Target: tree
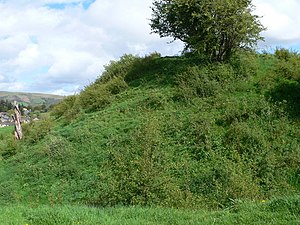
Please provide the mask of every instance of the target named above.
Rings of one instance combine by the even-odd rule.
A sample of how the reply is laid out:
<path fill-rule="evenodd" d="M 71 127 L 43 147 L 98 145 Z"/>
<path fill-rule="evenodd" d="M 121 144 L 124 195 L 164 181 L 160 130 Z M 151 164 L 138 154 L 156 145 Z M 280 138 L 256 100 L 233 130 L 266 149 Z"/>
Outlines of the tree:
<path fill-rule="evenodd" d="M 152 7 L 152 18 L 150 24 L 151 28 L 154 33 L 158 33 L 162 37 L 173 37 L 174 40 L 179 39 L 185 43 L 185 51 L 189 51 L 200 54 L 205 54 L 209 60 L 222 62 L 228 60 L 234 52 L 241 48 L 246 49 L 250 49 L 254 47 L 258 40 L 263 40 L 259 33 L 264 29 L 259 20 L 258 16 L 252 14 L 254 7 L 250 0 L 155 0 Z"/>

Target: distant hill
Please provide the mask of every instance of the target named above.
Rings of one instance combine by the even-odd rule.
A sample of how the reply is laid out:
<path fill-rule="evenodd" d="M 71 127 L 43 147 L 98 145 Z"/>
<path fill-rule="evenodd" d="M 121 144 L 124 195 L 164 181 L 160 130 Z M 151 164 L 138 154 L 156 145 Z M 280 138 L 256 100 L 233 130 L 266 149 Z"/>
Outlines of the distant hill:
<path fill-rule="evenodd" d="M 65 97 L 63 96 L 49 94 L 37 93 L 32 93 L 14 92 L 10 92 L 0 91 L 0 99 L 11 101 L 16 101 L 25 105 L 31 105 L 33 106 L 45 104 L 47 107 L 53 104 L 55 104 L 62 100 Z"/>

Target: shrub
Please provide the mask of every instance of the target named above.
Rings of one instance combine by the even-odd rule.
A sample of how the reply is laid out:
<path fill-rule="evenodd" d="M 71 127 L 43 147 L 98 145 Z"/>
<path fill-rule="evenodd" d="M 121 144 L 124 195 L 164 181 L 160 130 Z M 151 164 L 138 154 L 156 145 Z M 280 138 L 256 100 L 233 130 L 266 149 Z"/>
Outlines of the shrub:
<path fill-rule="evenodd" d="M 227 131 L 226 136 L 225 142 L 224 144 L 231 148 L 235 150 L 246 160 L 252 161 L 258 155 L 268 151 L 268 145 L 266 139 L 265 141 L 264 133 L 259 127 L 255 127 L 255 129 L 251 128 L 247 123 L 243 122 L 233 122 Z"/>
<path fill-rule="evenodd" d="M 139 59 L 140 58 L 129 54 L 125 54 L 117 61 L 111 61 L 106 67 L 105 65 L 105 70 L 102 74 L 95 82 L 96 84 L 105 83 L 115 78 L 124 78 L 133 68 L 135 64 Z"/>
<path fill-rule="evenodd" d="M 160 54 L 156 52 L 142 58 L 137 58 L 135 62 L 134 61 L 134 65 L 130 71 L 126 74 L 124 78 L 127 83 L 129 83 L 138 79 L 143 78 L 147 78 L 147 76 L 150 72 L 152 79 L 155 74 L 155 69 L 160 68 L 157 64 L 156 61 L 156 59 L 160 58 Z"/>
<path fill-rule="evenodd" d="M 91 112 L 100 110 L 104 108 L 111 103 L 111 96 L 110 92 L 107 89 L 105 85 L 101 84 L 94 84 L 87 87 L 81 92 L 79 97 L 80 107 L 86 112 Z"/>
<path fill-rule="evenodd" d="M 146 108 L 149 109 L 155 110 L 164 109 L 167 103 L 167 101 L 166 96 L 159 92 L 151 92 L 149 96 L 145 99 L 143 101 L 141 105 Z"/>
<path fill-rule="evenodd" d="M 15 138 L 12 134 L 11 136 L 5 137 L 5 139 L 0 140 L 1 143 L 0 148 L 0 155 L 5 159 L 6 159 L 16 154 L 18 149 L 20 145 L 19 141 L 15 139 Z M 0 160 L 1 162 L 1 157 Z"/>
<path fill-rule="evenodd" d="M 127 89 L 128 86 L 122 77 L 116 77 L 111 79 L 105 83 L 102 83 L 96 82 L 87 87 L 80 93 L 79 98 L 79 104 L 83 111 L 88 112 L 98 111 L 103 109 L 110 104 L 111 101 L 113 96 Z"/>
<path fill-rule="evenodd" d="M 45 119 L 44 120 L 36 121 L 30 123 L 25 126 L 23 126 L 24 140 L 32 144 L 36 143 L 41 140 L 47 135 L 49 134 L 54 124 L 52 119 Z"/>
<path fill-rule="evenodd" d="M 51 113 L 51 115 L 55 117 L 55 118 L 59 118 L 63 117 L 69 121 L 75 118 L 79 112 L 80 110 L 78 103 L 78 95 L 70 95 L 72 96 L 68 96 L 63 100 L 52 108 Z"/>
<path fill-rule="evenodd" d="M 199 161 L 193 168 L 193 172 L 186 178 L 190 180 L 189 188 L 192 193 L 198 195 L 203 196 L 204 199 L 209 199 L 209 203 L 210 207 L 225 208 L 231 205 L 233 199 L 255 199 L 260 195 L 258 186 L 249 169 L 241 161 L 239 162 L 229 159 L 217 152 L 210 151 L 207 159 Z"/>
<path fill-rule="evenodd" d="M 236 52 L 230 60 L 229 64 L 231 65 L 235 73 L 236 78 L 248 78 L 252 77 L 257 74 L 257 73 L 259 69 L 259 64 L 257 58 L 257 54 L 252 52 L 243 52 L 239 51 L 241 52 Z"/>
<path fill-rule="evenodd" d="M 181 206 L 185 203 L 187 196 L 179 187 L 171 175 L 172 163 L 172 154 L 162 145 L 163 141 L 163 137 L 160 131 L 158 122 L 154 117 L 153 119 L 133 132 L 129 140 L 114 140 L 112 144 L 106 165 L 99 173 L 99 184 L 98 197 L 93 204 L 100 205 L 151 205 L 174 206 Z"/>
<path fill-rule="evenodd" d="M 185 71 L 181 73 L 176 76 L 177 92 L 178 92 L 177 96 L 181 99 L 188 101 L 196 97 L 203 98 L 216 96 L 217 94 L 226 92 L 230 92 L 235 89 L 233 88 L 234 84 L 239 77 L 236 73 L 235 69 L 229 64 L 222 63 L 217 63 L 206 66 L 192 66 L 188 67 Z"/>
<path fill-rule="evenodd" d="M 124 81 L 123 77 L 117 77 L 113 79 L 112 79 L 108 82 L 106 83 L 106 87 L 109 92 L 113 95 L 119 94 L 120 93 L 128 88 L 128 86 L 126 82 Z"/>
<path fill-rule="evenodd" d="M 288 79 L 296 80 L 296 81 L 300 82 L 300 55 L 296 52 L 291 52 L 285 49 L 277 49 L 275 52 L 275 56 L 277 57 L 278 61 L 275 65 L 275 72 L 279 75 Z"/>
<path fill-rule="evenodd" d="M 196 66 L 192 67 L 188 67 L 186 71 L 178 75 L 176 81 L 177 79 L 177 86 L 178 84 L 177 93 L 178 97 L 186 101 L 189 101 L 197 97 L 203 98 L 213 96 L 219 91 L 219 87 L 217 81 L 211 78 L 210 75 L 210 71 L 208 68 L 204 67 L 205 68 L 200 68 Z"/>

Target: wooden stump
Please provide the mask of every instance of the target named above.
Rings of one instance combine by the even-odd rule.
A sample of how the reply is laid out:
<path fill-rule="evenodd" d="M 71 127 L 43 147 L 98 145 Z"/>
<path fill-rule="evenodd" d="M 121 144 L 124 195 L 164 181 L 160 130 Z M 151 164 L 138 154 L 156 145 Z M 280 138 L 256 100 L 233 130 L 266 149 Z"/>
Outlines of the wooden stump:
<path fill-rule="evenodd" d="M 21 140 L 23 136 L 22 132 L 21 121 L 21 112 L 19 108 L 19 106 L 15 101 L 14 108 L 14 113 L 13 117 L 15 125 L 15 130 L 14 135 L 15 133 L 15 137 L 17 140 Z"/>

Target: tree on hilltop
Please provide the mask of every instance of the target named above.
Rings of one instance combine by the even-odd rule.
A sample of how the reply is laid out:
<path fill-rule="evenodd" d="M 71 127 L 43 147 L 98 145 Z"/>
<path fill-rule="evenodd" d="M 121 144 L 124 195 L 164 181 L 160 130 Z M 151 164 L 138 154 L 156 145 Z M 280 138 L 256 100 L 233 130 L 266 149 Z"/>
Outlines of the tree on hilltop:
<path fill-rule="evenodd" d="M 151 28 L 154 33 L 158 33 L 162 37 L 171 37 L 185 42 L 185 51 L 190 51 L 199 54 L 204 54 L 209 60 L 214 61 L 222 62 L 227 60 L 231 57 L 233 53 L 239 49 L 250 49 L 254 47 L 259 40 L 263 40 L 259 33 L 265 29 L 260 22 L 258 16 L 252 14 L 254 7 L 250 0 L 154 0 L 152 8 L 152 18 L 150 24 Z"/>

